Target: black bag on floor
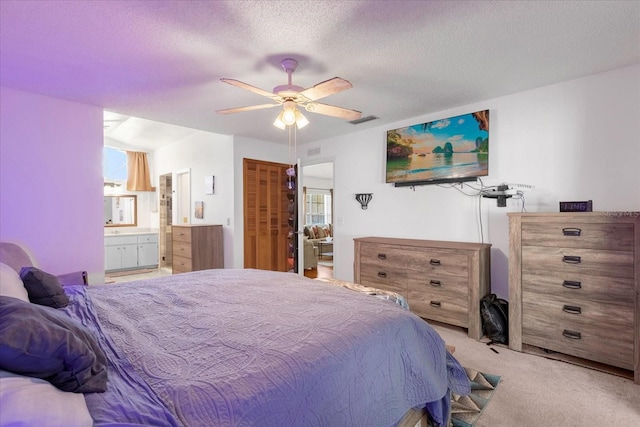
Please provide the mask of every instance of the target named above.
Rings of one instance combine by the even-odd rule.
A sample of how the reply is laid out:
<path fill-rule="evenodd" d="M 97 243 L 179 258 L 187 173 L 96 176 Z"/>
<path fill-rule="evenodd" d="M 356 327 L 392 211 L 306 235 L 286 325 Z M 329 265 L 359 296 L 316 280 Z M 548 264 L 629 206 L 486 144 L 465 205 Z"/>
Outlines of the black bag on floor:
<path fill-rule="evenodd" d="M 508 301 L 499 298 L 494 294 L 489 294 L 482 298 L 480 302 L 480 309 L 482 320 L 483 333 L 493 342 L 508 344 Z"/>

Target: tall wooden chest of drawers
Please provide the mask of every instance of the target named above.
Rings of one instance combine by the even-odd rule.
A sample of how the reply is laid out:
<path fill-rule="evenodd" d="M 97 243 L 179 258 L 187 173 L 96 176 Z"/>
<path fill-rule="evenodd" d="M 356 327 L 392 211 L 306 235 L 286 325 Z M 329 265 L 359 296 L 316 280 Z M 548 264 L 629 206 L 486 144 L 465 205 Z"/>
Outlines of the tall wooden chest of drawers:
<path fill-rule="evenodd" d="M 359 284 L 396 292 L 405 297 L 412 312 L 423 318 L 468 328 L 468 336 L 479 340 L 482 336 L 482 326 L 479 308 L 481 298 L 490 292 L 490 245 L 486 244 L 375 237 L 355 238 L 354 281 Z"/>
<path fill-rule="evenodd" d="M 217 268 L 224 268 L 223 239 L 223 225 L 193 225 L 188 225 L 172 226 L 172 273 L 178 273 Z"/>
<path fill-rule="evenodd" d="M 509 213 L 510 248 L 509 253 L 509 347 L 520 352 L 538 348 L 632 371 L 636 383 L 640 384 L 640 295 L 640 212 L 595 212 L 589 213 Z"/>

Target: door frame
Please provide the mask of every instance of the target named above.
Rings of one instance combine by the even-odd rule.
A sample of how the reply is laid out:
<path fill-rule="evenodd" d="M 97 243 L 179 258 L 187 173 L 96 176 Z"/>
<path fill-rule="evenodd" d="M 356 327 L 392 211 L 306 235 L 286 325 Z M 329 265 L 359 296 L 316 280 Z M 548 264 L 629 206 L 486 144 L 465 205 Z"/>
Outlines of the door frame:
<path fill-rule="evenodd" d="M 304 275 L 304 245 L 303 241 L 304 237 L 304 208 L 305 201 L 302 196 L 303 195 L 302 188 L 306 186 L 304 172 L 304 168 L 308 166 L 330 163 L 332 164 L 332 189 L 333 187 L 332 202 L 333 207 L 332 216 L 332 225 L 333 233 L 335 236 L 336 223 L 335 219 L 336 203 L 336 191 L 335 178 L 336 172 L 335 157 L 332 156 L 303 162 L 298 160 L 299 179 L 298 188 L 298 226 L 299 230 L 297 231 L 298 237 L 298 274 Z M 334 266 L 333 275 L 335 278 L 335 262 L 336 254 L 334 245 Z"/>
<path fill-rule="evenodd" d="M 172 173 L 172 189 L 174 196 L 172 199 L 172 224 L 175 225 L 191 224 L 191 168 L 186 168 Z"/>

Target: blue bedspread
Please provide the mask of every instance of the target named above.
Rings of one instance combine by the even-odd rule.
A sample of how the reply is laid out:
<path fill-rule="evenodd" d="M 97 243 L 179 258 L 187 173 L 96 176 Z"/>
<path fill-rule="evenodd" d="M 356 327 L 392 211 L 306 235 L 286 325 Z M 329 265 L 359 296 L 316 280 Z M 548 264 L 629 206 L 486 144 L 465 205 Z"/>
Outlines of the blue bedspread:
<path fill-rule="evenodd" d="M 109 390 L 105 393 L 87 395 L 87 403 L 96 425 L 214 426 L 395 426 L 409 408 L 426 406 L 436 423 L 444 423 L 449 409 L 449 390 L 461 395 L 469 393 L 469 384 L 464 370 L 446 350 L 442 339 L 424 320 L 388 301 L 292 274 L 257 270 L 225 270 L 202 271 L 127 283 L 75 288 L 69 291 L 72 302 L 66 311 L 92 329 L 106 350 L 109 361 Z"/>

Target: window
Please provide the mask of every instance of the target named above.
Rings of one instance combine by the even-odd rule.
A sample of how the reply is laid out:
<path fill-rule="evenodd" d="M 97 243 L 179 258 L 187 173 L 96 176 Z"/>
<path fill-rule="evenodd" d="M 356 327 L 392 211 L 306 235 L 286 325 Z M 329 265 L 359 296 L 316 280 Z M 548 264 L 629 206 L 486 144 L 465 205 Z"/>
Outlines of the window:
<path fill-rule="evenodd" d="M 306 188 L 305 211 L 305 224 L 331 224 L 332 219 L 331 216 L 331 209 L 332 203 L 331 198 L 331 194 L 329 190 L 315 189 Z"/>
<path fill-rule="evenodd" d="M 105 181 L 126 181 L 128 172 L 127 167 L 127 156 L 125 151 L 120 150 L 110 147 L 105 146 L 103 149 L 103 175 Z"/>

